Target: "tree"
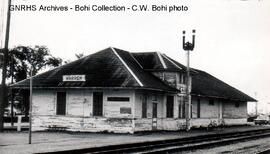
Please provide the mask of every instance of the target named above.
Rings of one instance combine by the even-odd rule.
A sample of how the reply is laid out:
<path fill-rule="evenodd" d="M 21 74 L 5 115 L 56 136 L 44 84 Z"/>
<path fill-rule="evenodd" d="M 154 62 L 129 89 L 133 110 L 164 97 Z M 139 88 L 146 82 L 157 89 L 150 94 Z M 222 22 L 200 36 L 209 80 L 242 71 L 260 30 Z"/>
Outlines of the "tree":
<path fill-rule="evenodd" d="M 79 54 L 75 54 L 76 59 L 79 59 L 85 57 L 84 53 L 77 53 Z M 64 63 L 65 64 L 72 62 L 72 60 L 65 60 Z"/>
<path fill-rule="evenodd" d="M 61 65 L 62 63 L 62 59 L 60 58 L 53 57 L 50 53 L 49 49 L 47 47 L 43 46 L 36 46 L 32 48 L 33 47 L 25 46 L 17 46 L 10 51 L 9 58 L 8 63 L 9 61 L 8 68 L 7 78 L 13 77 L 16 82 L 27 78 L 30 74 L 31 66 L 32 68 L 32 74 L 35 75 L 41 70 L 47 67 L 47 66 L 51 67 L 55 67 Z"/>
<path fill-rule="evenodd" d="M 84 57 L 84 53 L 78 53 L 80 54 L 75 54 L 76 58 L 79 59 Z"/>
<path fill-rule="evenodd" d="M 41 70 L 47 67 L 54 67 L 58 66 L 62 64 L 62 60 L 61 58 L 57 58 L 51 55 L 49 49 L 45 46 L 36 46 L 32 47 L 26 46 L 17 46 L 9 51 L 8 59 L 7 72 L 7 78 L 9 78 L 13 81 L 17 82 L 25 79 L 30 76 L 30 71 L 32 67 L 32 74 L 35 75 Z M 20 93 L 25 96 L 24 97 L 22 102 L 22 106 L 24 106 L 26 112 L 25 113 L 27 116 L 29 105 L 27 99 L 28 92 L 26 91 L 20 91 Z M 9 104 L 4 104 L 5 107 Z M 14 95 L 18 96 L 18 93 Z M 2 65 L 0 65 L 1 69 Z"/>

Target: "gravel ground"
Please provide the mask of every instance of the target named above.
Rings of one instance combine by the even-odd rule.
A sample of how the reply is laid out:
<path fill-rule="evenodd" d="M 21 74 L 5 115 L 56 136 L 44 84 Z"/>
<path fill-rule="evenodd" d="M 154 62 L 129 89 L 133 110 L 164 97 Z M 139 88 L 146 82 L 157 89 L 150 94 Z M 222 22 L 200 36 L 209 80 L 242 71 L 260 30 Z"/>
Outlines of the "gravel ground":
<path fill-rule="evenodd" d="M 270 148 L 270 137 L 266 138 L 264 138 L 253 140 L 243 142 L 239 143 L 235 143 L 228 145 L 206 149 L 192 151 L 186 152 L 184 153 L 188 154 L 232 154 L 230 153 L 237 154 L 254 154 L 266 149 Z"/>
<path fill-rule="evenodd" d="M 2 154 L 9 153 L 7 154 L 20 153 L 20 154 L 27 153 L 43 152 L 64 150 L 85 148 L 101 146 L 110 145 L 129 143 L 150 141 L 167 139 L 187 137 L 200 135 L 212 133 L 219 133 L 239 131 L 256 129 L 261 128 L 270 127 L 268 126 L 243 126 L 239 127 L 220 128 L 211 131 L 201 130 L 193 130 L 190 132 L 162 132 L 139 134 L 132 135 L 128 134 L 113 134 L 91 133 L 76 133 L 54 132 L 34 132 L 32 135 L 33 140 L 31 145 L 28 144 L 28 132 L 22 132 L 8 131 L 0 134 L 0 153 Z"/>

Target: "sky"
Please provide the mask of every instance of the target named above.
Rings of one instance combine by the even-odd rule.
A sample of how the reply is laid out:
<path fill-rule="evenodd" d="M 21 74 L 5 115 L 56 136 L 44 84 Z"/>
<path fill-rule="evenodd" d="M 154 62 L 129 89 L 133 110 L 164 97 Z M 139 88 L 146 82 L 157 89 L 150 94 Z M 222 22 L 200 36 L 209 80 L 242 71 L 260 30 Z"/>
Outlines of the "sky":
<path fill-rule="evenodd" d="M 10 48 L 20 45 L 30 46 L 39 45 L 46 45 L 54 56 L 62 58 L 66 60 L 75 60 L 75 53 L 83 53 L 86 55 L 96 52 L 108 47 L 114 47 L 133 52 L 159 51 L 169 56 L 183 64 L 186 64 L 186 53 L 182 48 L 182 31 L 187 30 L 187 39 L 191 34 L 192 29 L 196 29 L 196 45 L 194 51 L 191 52 L 191 58 L 190 65 L 195 68 L 203 70 L 209 73 L 234 87 L 259 100 L 259 111 L 270 112 L 270 60 L 270 0 L 210 0 L 206 1 L 186 0 L 135 0 L 131 1 L 127 0 L 29 0 L 12 0 L 12 4 L 23 5 L 65 5 L 72 7 L 75 5 L 121 5 L 128 6 L 144 4 L 149 6 L 156 5 L 179 6 L 183 5 L 188 7 L 188 11 L 168 12 L 162 11 L 134 12 L 130 11 L 120 12 L 97 12 L 89 11 L 81 12 L 69 11 L 65 12 L 13 11 L 11 17 Z M 3 46 L 4 35 L 3 30 L 5 18 L 4 13 L 7 0 L 1 0 L 1 5 L 0 32 L 1 36 L 0 45 Z M 249 103 L 249 111 L 254 110 L 254 103 Z"/>

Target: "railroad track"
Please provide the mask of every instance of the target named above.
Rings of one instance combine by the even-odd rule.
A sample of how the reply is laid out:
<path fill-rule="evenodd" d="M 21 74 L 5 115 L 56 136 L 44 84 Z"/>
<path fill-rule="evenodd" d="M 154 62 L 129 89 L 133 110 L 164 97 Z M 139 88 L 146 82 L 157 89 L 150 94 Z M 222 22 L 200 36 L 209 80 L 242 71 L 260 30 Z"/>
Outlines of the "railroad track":
<path fill-rule="evenodd" d="M 260 130 L 255 130 L 240 132 L 236 132 L 217 134 L 211 134 L 192 137 L 164 140 L 154 141 L 139 143 L 124 144 L 118 145 L 113 145 L 101 147 L 97 147 L 64 151 L 50 152 L 53 153 L 58 153 L 56 154 L 63 153 L 91 153 L 95 154 L 104 153 L 138 153 L 142 154 L 149 153 L 171 153 L 183 151 L 187 151 L 197 149 L 207 148 L 229 144 L 236 142 L 258 138 L 266 137 L 270 136 L 270 129 L 258 129 Z"/>
<path fill-rule="evenodd" d="M 257 154 L 269 154 L 270 152 L 270 148 L 266 149 L 265 149 L 261 151 L 256 153 Z"/>

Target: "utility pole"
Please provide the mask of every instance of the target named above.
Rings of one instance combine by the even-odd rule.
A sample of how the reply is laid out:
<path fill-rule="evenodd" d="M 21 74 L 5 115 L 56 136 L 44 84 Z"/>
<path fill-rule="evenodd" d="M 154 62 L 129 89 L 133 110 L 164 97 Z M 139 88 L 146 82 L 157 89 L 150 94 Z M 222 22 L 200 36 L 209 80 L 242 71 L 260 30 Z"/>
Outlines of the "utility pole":
<path fill-rule="evenodd" d="M 4 128 L 4 107 L 8 102 L 7 96 L 6 81 L 7 70 L 8 56 L 9 37 L 10 27 L 10 9 L 9 9 L 11 4 L 11 0 L 8 0 L 7 18 L 6 29 L 5 38 L 5 42 L 3 52 L 3 60 L 2 75 L 1 90 L 0 95 L 1 93 L 0 100 L 0 132 L 3 132 Z"/>
<path fill-rule="evenodd" d="M 14 96 L 13 89 L 11 89 L 11 101 L 10 99 L 11 103 L 11 125 L 13 128 L 14 124 L 14 110 L 13 112 L 14 108 Z M 11 76 L 11 84 L 15 83 L 14 82 L 14 62 L 13 58 L 14 56 L 12 51 L 10 51 L 10 55 L 11 59 L 10 58 L 11 62 L 10 68 Z"/>
<path fill-rule="evenodd" d="M 258 114 L 258 102 L 259 101 L 255 101 L 255 115 L 257 118 Z M 255 99 L 257 100 L 257 92 L 255 92 Z"/>
<path fill-rule="evenodd" d="M 29 144 L 31 144 L 32 140 L 32 89 L 33 85 L 32 78 L 32 74 L 33 68 L 31 63 L 30 78 L 30 97 L 29 112 Z"/>
<path fill-rule="evenodd" d="M 194 51 L 193 50 L 195 46 L 195 30 L 192 30 L 193 35 L 192 36 L 192 43 L 188 42 L 185 41 L 185 31 L 183 31 L 183 48 L 186 52 L 187 50 L 187 66 L 186 71 L 187 71 L 186 88 L 186 97 L 185 101 L 186 111 L 186 131 L 189 131 L 191 126 L 190 124 L 191 116 L 191 94 L 190 96 L 191 89 L 191 85 L 190 68 L 189 64 L 190 62 L 190 51 Z"/>

